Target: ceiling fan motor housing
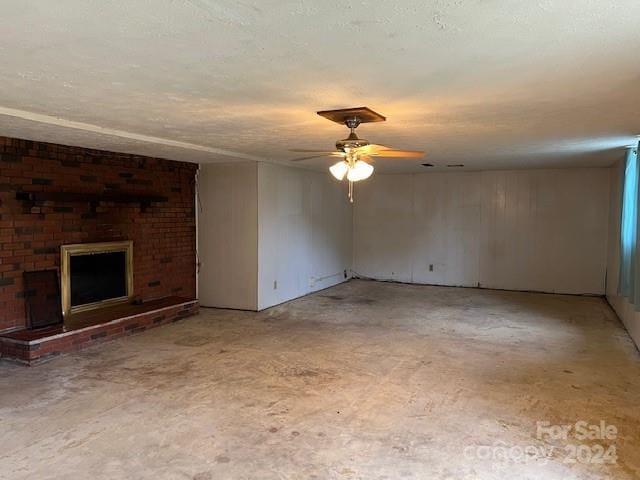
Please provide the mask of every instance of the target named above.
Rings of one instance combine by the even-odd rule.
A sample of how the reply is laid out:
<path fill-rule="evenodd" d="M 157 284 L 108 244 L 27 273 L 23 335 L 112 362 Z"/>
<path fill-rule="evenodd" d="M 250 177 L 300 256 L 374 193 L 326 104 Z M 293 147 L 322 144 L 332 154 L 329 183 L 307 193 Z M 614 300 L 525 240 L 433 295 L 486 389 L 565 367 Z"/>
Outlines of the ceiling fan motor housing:
<path fill-rule="evenodd" d="M 360 139 L 353 130 L 346 139 L 338 140 L 335 145 L 338 150 L 345 152 L 345 151 L 365 146 L 370 144 L 369 140 L 364 139 Z"/>
<path fill-rule="evenodd" d="M 369 140 L 361 139 L 355 134 L 355 130 L 361 123 L 378 122 L 386 121 L 385 117 L 366 107 L 355 107 L 343 109 L 320 111 L 317 114 L 337 123 L 346 125 L 351 131 L 350 135 L 345 139 L 336 141 L 336 148 L 340 151 L 345 152 L 348 150 L 365 146 L 370 144 Z"/>

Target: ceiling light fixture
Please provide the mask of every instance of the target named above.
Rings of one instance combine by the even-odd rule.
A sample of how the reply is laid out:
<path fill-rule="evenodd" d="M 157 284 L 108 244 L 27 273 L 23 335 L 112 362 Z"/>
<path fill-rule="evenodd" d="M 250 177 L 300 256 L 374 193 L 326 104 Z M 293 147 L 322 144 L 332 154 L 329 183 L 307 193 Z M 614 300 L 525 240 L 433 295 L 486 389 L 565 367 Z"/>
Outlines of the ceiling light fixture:
<path fill-rule="evenodd" d="M 349 165 L 344 161 L 340 161 L 329 168 L 330 172 L 336 179 L 340 181 L 344 178 L 347 173 L 349 169 Z"/>
<path fill-rule="evenodd" d="M 352 182 L 364 180 L 370 177 L 373 173 L 374 167 L 361 160 L 355 162 L 354 167 L 350 168 L 347 174 L 347 179 Z"/>
<path fill-rule="evenodd" d="M 346 177 L 349 183 L 349 191 L 348 195 L 351 203 L 353 203 L 353 183 L 369 178 L 373 174 L 374 168 L 373 166 L 360 159 L 357 153 L 349 149 L 346 150 L 345 160 L 338 162 L 329 168 L 330 173 L 338 180 L 341 181 Z"/>
<path fill-rule="evenodd" d="M 346 177 L 349 183 L 348 199 L 353 203 L 353 183 L 367 179 L 373 174 L 374 167 L 367 162 L 376 157 L 397 158 L 420 158 L 424 156 L 424 151 L 402 150 L 397 150 L 384 145 L 372 144 L 366 139 L 359 138 L 355 131 L 361 123 L 376 122 L 384 122 L 387 118 L 366 107 L 356 107 L 343 109 L 322 111 L 316 112 L 321 116 L 337 123 L 346 125 L 350 132 L 347 138 L 335 142 L 336 150 L 332 151 L 302 149 L 296 148 L 289 151 L 313 153 L 314 155 L 297 158 L 290 161 L 302 161 L 322 157 L 342 157 L 343 159 L 329 168 L 330 173 L 340 182 Z"/>

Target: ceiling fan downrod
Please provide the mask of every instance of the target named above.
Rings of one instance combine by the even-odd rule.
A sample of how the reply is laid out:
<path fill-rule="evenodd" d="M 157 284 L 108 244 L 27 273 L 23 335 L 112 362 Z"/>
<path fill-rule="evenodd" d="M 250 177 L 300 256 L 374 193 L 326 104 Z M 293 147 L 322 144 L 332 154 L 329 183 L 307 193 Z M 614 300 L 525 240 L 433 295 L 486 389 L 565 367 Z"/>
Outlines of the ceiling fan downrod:
<path fill-rule="evenodd" d="M 359 126 L 361 122 L 359 118 L 355 115 L 354 117 L 346 119 L 344 123 L 350 129 L 352 134 L 355 134 L 355 129 Z"/>
<path fill-rule="evenodd" d="M 359 138 L 355 132 L 355 129 L 360 125 L 361 121 L 357 116 L 353 116 L 355 117 L 348 118 L 344 121 L 345 125 L 350 129 L 350 133 L 348 137 L 344 139 L 337 141 L 335 145 L 338 150 L 344 152 L 365 146 L 369 145 L 371 143 L 368 140 Z"/>

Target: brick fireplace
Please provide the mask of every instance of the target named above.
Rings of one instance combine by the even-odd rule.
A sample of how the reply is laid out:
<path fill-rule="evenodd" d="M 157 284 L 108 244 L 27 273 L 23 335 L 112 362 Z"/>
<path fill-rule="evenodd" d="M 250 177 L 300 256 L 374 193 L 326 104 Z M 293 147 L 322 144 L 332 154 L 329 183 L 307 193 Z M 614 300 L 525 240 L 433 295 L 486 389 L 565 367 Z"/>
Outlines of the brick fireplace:
<path fill-rule="evenodd" d="M 0 137 L 0 333 L 27 327 L 23 272 L 60 268 L 60 246 L 68 244 L 133 241 L 133 288 L 135 296 L 143 302 L 174 296 L 187 300 L 195 299 L 195 234 L 194 187 L 197 165 L 161 159 L 10 138 Z"/>

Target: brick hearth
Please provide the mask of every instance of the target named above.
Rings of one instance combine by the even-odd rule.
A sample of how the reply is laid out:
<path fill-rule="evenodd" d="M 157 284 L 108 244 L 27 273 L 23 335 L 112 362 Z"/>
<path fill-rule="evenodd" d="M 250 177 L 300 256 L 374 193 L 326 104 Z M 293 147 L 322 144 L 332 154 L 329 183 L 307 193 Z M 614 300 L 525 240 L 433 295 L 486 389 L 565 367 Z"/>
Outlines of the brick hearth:
<path fill-rule="evenodd" d="M 69 331 L 63 331 L 61 326 L 34 330 L 23 330 L 5 333 L 0 339 L 0 354 L 3 358 L 29 365 L 45 362 L 63 353 L 77 350 L 134 333 L 141 332 L 154 327 L 173 322 L 197 313 L 199 306 L 197 301 L 170 297 L 160 300 L 152 301 L 142 305 L 130 305 L 104 308 L 99 317 L 92 317 L 99 323 L 82 327 Z"/>

